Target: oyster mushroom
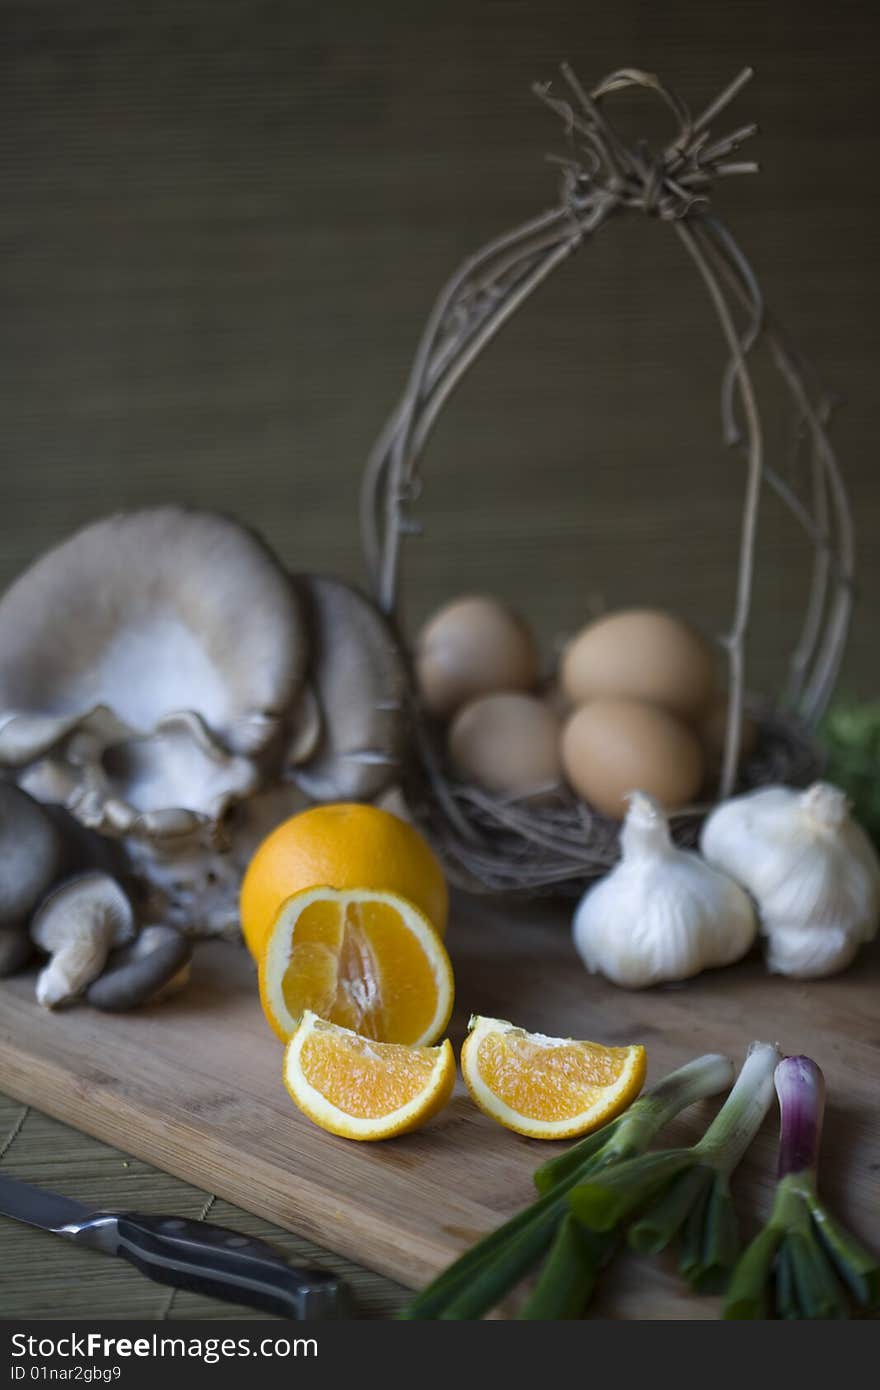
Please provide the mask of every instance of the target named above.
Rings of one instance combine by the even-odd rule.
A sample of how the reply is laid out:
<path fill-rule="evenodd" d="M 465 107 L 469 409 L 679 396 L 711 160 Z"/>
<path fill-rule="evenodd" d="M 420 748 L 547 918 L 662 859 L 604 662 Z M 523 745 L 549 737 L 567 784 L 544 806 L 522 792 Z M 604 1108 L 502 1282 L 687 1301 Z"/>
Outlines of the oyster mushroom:
<path fill-rule="evenodd" d="M 114 875 L 124 876 L 127 868 L 126 858 L 120 846 L 85 829 L 60 807 L 42 805 L 14 784 L 0 782 L 0 978 L 14 973 L 28 964 L 34 949 L 28 930 L 29 920 L 55 883 L 75 872 L 98 868 Z"/>
<path fill-rule="evenodd" d="M 111 954 L 103 973 L 87 988 L 86 999 L 90 1005 L 105 1011 L 125 1011 L 166 995 L 174 984 L 185 985 L 192 952 L 192 944 L 172 927 L 164 925 L 150 925 L 143 928 L 132 943 Z"/>
<path fill-rule="evenodd" d="M 128 896 L 118 882 L 109 875 L 95 871 L 69 879 L 50 893 L 33 917 L 30 930 L 32 942 L 52 957 L 37 979 L 36 998 L 43 1006 L 51 1008 L 77 997 L 101 974 L 110 951 L 133 940 L 136 932 L 134 913 Z"/>
<path fill-rule="evenodd" d="M 369 600 L 354 587 L 336 578 L 299 574 L 295 582 L 305 597 L 311 655 L 308 677 L 320 707 L 322 723 L 316 746 L 307 758 L 292 767 L 291 775 L 305 794 L 318 801 L 348 800 L 367 801 L 379 795 L 398 778 L 407 743 L 406 713 L 407 676 L 404 658 L 390 625 Z"/>
<path fill-rule="evenodd" d="M 144 899 L 137 904 L 141 921 L 161 922 L 182 931 L 190 938 L 217 937 L 240 941 L 239 899 L 241 880 L 248 863 L 259 843 L 280 823 L 308 805 L 305 795 L 293 784 L 276 782 L 232 806 L 223 821 L 221 843 L 207 846 L 185 838 L 179 842 L 169 840 L 154 846 L 132 841 L 126 845 L 135 875 L 144 887 Z"/>
<path fill-rule="evenodd" d="M 61 830 L 44 808 L 13 783 L 0 783 L 0 926 L 8 927 L 26 923 L 41 899 L 65 867 L 68 857 L 68 848 Z"/>
<path fill-rule="evenodd" d="M 229 804 L 250 793 L 261 777 L 261 760 L 286 731 L 288 714 L 299 694 L 307 658 L 307 641 L 299 594 L 263 543 L 235 521 L 213 514 L 174 506 L 112 516 L 85 528 L 38 560 L 0 599 L 0 766 L 25 770 L 21 778 L 39 796 L 63 802 L 79 821 L 101 832 L 155 841 L 202 829 L 210 835 Z"/>

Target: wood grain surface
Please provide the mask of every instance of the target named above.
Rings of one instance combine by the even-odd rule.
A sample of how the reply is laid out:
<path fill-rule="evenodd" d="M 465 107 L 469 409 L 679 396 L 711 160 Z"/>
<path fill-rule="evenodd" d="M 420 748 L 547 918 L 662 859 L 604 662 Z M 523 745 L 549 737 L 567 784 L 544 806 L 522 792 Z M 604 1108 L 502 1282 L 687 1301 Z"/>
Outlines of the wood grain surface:
<path fill-rule="evenodd" d="M 532 1169 L 547 1156 L 547 1144 L 513 1135 L 478 1112 L 459 1083 L 454 1100 L 430 1126 L 410 1136 L 375 1145 L 353 1143 L 325 1134 L 293 1109 L 280 1079 L 282 1049 L 262 1020 L 252 968 L 243 951 L 217 943 L 199 951 L 193 987 L 168 1004 L 126 1016 L 102 1016 L 81 1007 L 49 1018 L 33 1002 L 32 981 L 25 977 L 1 985 L 0 1071 L 6 1091 L 221 1197 L 414 1288 L 439 1271 L 452 1257 L 529 1199 Z M 726 1051 L 739 1062 L 753 1037 L 778 1041 L 786 1051 L 808 1050 L 825 1069 L 830 1097 L 822 1188 L 838 1210 L 872 1244 L 880 1247 L 880 1127 L 877 1122 L 877 998 L 880 952 L 872 949 L 854 969 L 833 980 L 805 984 L 769 977 L 756 959 L 675 988 L 630 994 L 585 974 L 574 956 L 564 910 L 494 906 L 458 899 L 449 936 L 459 998 L 451 1036 L 458 1046 L 470 1011 L 511 1018 L 526 1027 L 612 1042 L 643 1041 L 649 1050 L 649 1080 L 703 1051 Z M 716 1316 L 717 1302 L 688 1295 L 668 1265 L 627 1259 L 608 1282 L 597 1312 L 624 1318 L 688 1318 Z M 749 1153 L 736 1187 L 748 1229 L 766 1208 L 775 1155 L 775 1120 L 770 1121 Z M 711 1110 L 704 1104 L 668 1132 L 671 1139 L 698 1132 Z"/>

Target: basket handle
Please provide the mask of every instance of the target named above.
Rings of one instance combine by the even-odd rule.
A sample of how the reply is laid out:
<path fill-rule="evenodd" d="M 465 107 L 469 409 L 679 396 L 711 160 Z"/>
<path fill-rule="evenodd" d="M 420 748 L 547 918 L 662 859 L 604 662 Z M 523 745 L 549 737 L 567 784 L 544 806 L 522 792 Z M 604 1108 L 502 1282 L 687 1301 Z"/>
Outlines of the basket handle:
<path fill-rule="evenodd" d="M 707 190 L 716 178 L 756 172 L 757 164 L 730 158 L 757 127 L 749 124 L 713 140 L 709 126 L 753 76 L 745 68 L 697 117 L 654 75 L 634 68 L 614 71 L 588 94 L 567 64 L 562 66 L 566 95 L 558 98 L 547 83 L 534 87 L 541 100 L 562 117 L 571 145 L 571 156 L 559 161 L 563 171 L 560 205 L 489 243 L 461 265 L 440 293 L 423 331 L 404 392 L 367 460 L 361 496 L 361 524 L 366 563 L 377 603 L 390 616 L 396 607 L 403 539 L 421 530 L 411 513 L 420 492 L 419 462 L 440 412 L 471 365 L 525 300 L 607 220 L 621 211 L 638 210 L 670 225 L 701 278 L 729 352 L 720 395 L 725 443 L 742 448 L 747 462 L 733 617 L 722 640 L 729 666 L 729 706 L 719 795 L 728 796 L 735 785 L 745 687 L 745 647 L 751 610 L 758 512 L 765 480 L 801 524 L 814 544 L 815 559 L 804 619 L 790 663 L 787 701 L 810 728 L 819 720 L 833 689 L 845 646 L 852 603 L 854 559 L 853 526 L 844 484 L 827 432 L 831 404 L 768 314 L 753 270 L 727 227 L 711 213 Z M 765 459 L 758 399 L 749 368 L 749 354 L 764 341 L 795 406 L 795 436 L 809 440 L 811 451 L 811 497 L 806 501 Z M 631 148 L 623 142 L 602 107 L 608 97 L 635 87 L 651 91 L 671 110 L 679 126 L 674 140 L 653 157 L 644 141 Z M 746 328 L 737 329 L 733 303 L 746 311 Z"/>

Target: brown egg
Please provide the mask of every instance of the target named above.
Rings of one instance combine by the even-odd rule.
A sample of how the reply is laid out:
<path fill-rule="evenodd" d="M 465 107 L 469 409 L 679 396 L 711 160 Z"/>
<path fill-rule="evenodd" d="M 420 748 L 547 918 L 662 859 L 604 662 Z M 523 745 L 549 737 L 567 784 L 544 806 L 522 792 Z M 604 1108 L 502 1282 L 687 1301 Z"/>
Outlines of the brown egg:
<path fill-rule="evenodd" d="M 606 697 L 637 699 L 655 704 L 687 719 L 695 719 L 707 708 L 716 690 L 716 665 L 714 653 L 708 642 L 680 618 L 658 610 L 632 609 L 610 614 L 583 628 L 567 646 L 562 656 L 560 676 L 563 688 L 573 704 Z"/>
<path fill-rule="evenodd" d="M 728 710 L 728 695 L 722 695 L 715 700 L 697 726 L 696 730 L 703 745 L 708 768 L 718 770 L 722 764 L 726 737 Z M 748 760 L 754 752 L 758 741 L 758 727 L 755 721 L 744 711 L 741 716 L 740 733 L 740 763 Z"/>
<path fill-rule="evenodd" d="M 422 700 L 429 712 L 439 717 L 448 717 L 470 700 L 484 694 L 501 691 L 527 691 L 536 685 L 538 670 L 538 654 L 531 634 L 521 619 L 494 598 L 483 596 L 466 596 L 452 602 L 439 610 L 423 627 L 417 639 L 415 663 L 417 681 Z"/>
<path fill-rule="evenodd" d="M 550 795 L 561 785 L 562 773 L 558 720 L 542 699 L 518 693 L 499 693 L 482 697 L 466 705 L 456 716 L 449 733 L 449 753 L 456 771 L 461 778 L 497 795 L 535 799 Z"/>
<path fill-rule="evenodd" d="M 704 773 L 704 758 L 698 738 L 684 723 L 661 708 L 638 701 L 607 698 L 592 701 L 578 708 L 565 725 L 562 740 L 562 761 L 567 778 L 574 790 L 596 809 L 617 820 L 626 814 L 626 796 L 636 789 L 655 797 L 668 811 L 690 803 L 700 791 Z"/>

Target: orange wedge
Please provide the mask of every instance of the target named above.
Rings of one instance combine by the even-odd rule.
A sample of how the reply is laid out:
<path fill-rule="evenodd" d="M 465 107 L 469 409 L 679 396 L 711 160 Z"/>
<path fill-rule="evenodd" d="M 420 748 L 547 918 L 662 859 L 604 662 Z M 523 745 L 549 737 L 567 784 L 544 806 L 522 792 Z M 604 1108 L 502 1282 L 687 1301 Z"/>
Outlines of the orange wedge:
<path fill-rule="evenodd" d="M 317 1017 L 311 1010 L 305 1012 L 285 1051 L 284 1083 L 297 1107 L 323 1129 L 342 1137 L 358 1140 L 378 1140 L 409 1132 L 423 1124 L 447 1104 L 455 1082 L 455 1059 L 448 1039 L 438 1047 L 413 1047 L 373 1041 Z"/>
<path fill-rule="evenodd" d="M 529 1033 L 503 1020 L 473 1015 L 461 1055 L 462 1074 L 473 1100 L 486 1114 L 508 1128 L 533 1138 L 560 1139 L 582 1135 L 606 1123 L 629 1105 L 641 1090 L 646 1074 L 646 1054 L 643 1046 L 609 1047 L 600 1044 Z"/>
<path fill-rule="evenodd" d="M 376 1041 L 421 1047 L 433 1042 L 444 1032 L 453 1005 L 453 976 L 449 958 L 438 934 L 417 906 L 395 893 L 355 888 L 344 890 L 318 886 L 295 894 L 283 904 L 270 929 L 260 962 L 259 979 L 262 1007 L 271 1026 L 284 1041 L 291 1036 L 306 1011 Z"/>

